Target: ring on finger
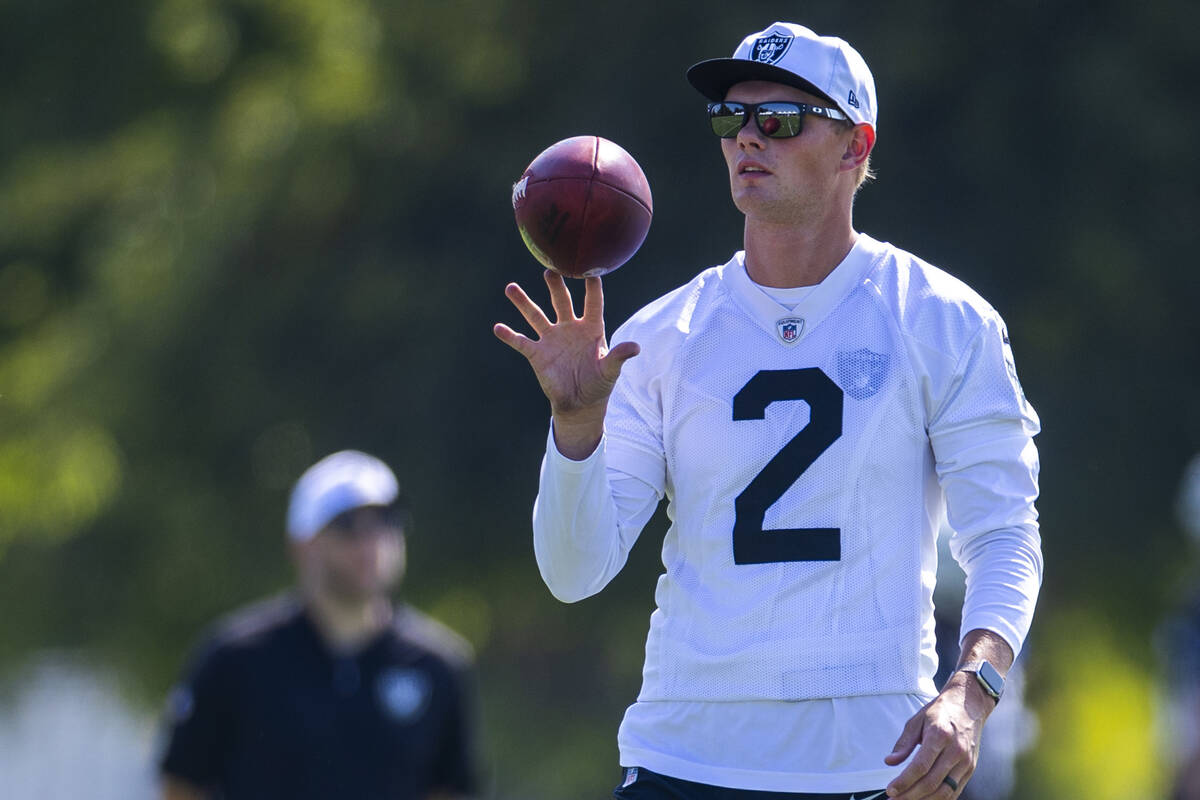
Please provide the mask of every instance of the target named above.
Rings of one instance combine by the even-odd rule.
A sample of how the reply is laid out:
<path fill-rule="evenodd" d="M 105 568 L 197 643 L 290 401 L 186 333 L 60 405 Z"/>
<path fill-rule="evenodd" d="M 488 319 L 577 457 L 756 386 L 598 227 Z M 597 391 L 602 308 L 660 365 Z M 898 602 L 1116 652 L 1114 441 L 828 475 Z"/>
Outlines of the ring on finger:
<path fill-rule="evenodd" d="M 957 781 L 948 775 L 944 778 L 943 782 L 950 787 L 954 791 L 958 791 L 959 785 Z"/>

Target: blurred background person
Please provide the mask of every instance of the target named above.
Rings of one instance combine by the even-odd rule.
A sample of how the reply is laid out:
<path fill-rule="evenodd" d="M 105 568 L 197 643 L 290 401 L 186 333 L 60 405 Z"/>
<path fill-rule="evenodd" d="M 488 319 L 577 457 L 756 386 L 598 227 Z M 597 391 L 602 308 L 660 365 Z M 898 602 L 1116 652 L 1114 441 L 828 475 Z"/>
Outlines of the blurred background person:
<path fill-rule="evenodd" d="M 471 649 L 458 635 L 404 604 L 393 604 L 388 595 L 404 574 L 408 515 L 395 475 L 381 460 L 357 451 L 343 451 L 324 458 L 301 475 L 292 492 L 286 527 L 298 578 L 297 591 L 242 610 L 220 624 L 198 650 L 183 683 L 172 692 L 168 704 L 169 739 L 160 761 L 166 800 L 265 798 L 390 798 L 400 800 L 463 798 L 477 792 L 477 769 L 474 751 Z"/>

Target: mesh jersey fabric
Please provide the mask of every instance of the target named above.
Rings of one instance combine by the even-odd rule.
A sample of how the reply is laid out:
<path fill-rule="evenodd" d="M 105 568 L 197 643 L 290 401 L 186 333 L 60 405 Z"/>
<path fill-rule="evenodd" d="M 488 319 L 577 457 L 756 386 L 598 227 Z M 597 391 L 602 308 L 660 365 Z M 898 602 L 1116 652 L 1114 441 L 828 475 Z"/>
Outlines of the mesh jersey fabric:
<path fill-rule="evenodd" d="M 1036 531 L 1036 454 L 1031 441 L 1040 426 L 1015 377 L 1003 322 L 994 310 L 962 282 L 900 250 L 861 235 L 845 261 L 792 312 L 778 305 L 749 281 L 741 253 L 635 314 L 612 338 L 639 342 L 643 353 L 626 364 L 605 416 L 608 466 L 645 481 L 666 495 L 671 524 L 663 545 L 664 574 L 657 583 L 640 700 L 794 700 L 890 693 L 931 695 L 936 664 L 932 619 L 937 533 L 947 496 L 960 549 L 973 537 L 1018 525 Z M 814 413 L 828 421 L 834 400 L 840 400 L 840 432 L 827 446 L 822 439 L 782 468 L 784 478 L 755 501 L 764 515 L 747 540 L 820 535 L 807 531 L 836 531 L 837 560 L 736 563 L 732 542 L 740 497 L 789 443 L 815 426 Z M 762 418 L 736 418 L 735 398 L 746 396 L 763 374 L 799 377 L 826 388 L 758 391 Z M 996 624 L 1018 650 L 1028 622 L 1018 618 Z M 779 322 L 786 317 L 803 319 L 796 341 L 785 342 Z"/>

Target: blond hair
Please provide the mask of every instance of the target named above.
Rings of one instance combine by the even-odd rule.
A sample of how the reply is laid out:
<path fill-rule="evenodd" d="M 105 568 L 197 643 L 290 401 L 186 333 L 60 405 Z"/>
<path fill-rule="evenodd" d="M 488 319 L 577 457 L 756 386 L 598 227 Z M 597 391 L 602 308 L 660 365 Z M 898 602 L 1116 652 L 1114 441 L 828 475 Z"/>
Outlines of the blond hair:
<path fill-rule="evenodd" d="M 869 153 L 867 158 L 858 168 L 856 174 L 855 193 L 867 182 L 876 179 L 876 173 L 872 167 L 871 162 L 871 156 Z"/>

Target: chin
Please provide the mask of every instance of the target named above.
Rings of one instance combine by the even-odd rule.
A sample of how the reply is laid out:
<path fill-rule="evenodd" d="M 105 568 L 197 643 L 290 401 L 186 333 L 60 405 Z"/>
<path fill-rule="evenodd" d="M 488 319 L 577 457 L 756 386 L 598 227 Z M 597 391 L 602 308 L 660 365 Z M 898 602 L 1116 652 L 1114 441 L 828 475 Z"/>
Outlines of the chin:
<path fill-rule="evenodd" d="M 795 209 L 780 205 L 761 203 L 737 205 L 739 209 L 748 220 L 774 225 L 791 225 L 796 223 L 798 219 Z"/>
<path fill-rule="evenodd" d="M 387 597 L 391 588 L 391 583 L 377 579 L 372 580 L 352 581 L 342 582 L 338 585 L 330 587 L 331 593 L 347 604 L 357 604 L 369 602 L 381 597 Z"/>

